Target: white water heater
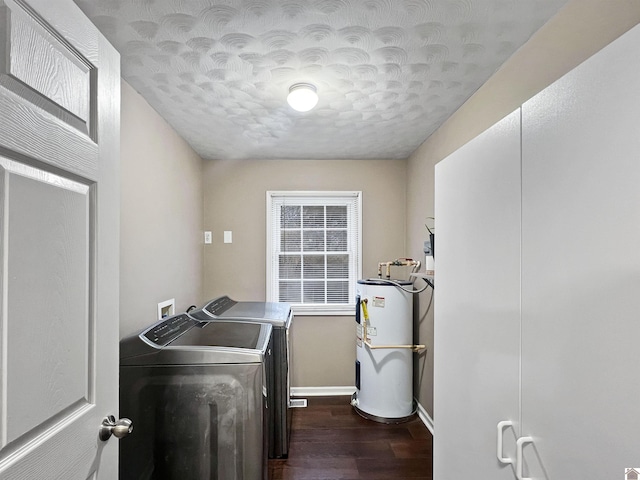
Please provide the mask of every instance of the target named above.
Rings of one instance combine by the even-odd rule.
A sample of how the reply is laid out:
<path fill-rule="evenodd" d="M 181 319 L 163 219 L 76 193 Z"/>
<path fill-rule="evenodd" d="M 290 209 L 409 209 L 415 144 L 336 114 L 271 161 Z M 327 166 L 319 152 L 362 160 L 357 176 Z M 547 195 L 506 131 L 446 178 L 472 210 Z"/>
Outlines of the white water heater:
<path fill-rule="evenodd" d="M 382 279 L 358 280 L 357 290 L 356 313 L 356 389 L 352 402 L 356 410 L 366 418 L 384 423 L 398 423 L 408 419 L 413 413 L 413 352 L 416 346 L 413 345 L 413 293 L 413 283 L 405 280 L 392 280 L 409 291 Z"/>

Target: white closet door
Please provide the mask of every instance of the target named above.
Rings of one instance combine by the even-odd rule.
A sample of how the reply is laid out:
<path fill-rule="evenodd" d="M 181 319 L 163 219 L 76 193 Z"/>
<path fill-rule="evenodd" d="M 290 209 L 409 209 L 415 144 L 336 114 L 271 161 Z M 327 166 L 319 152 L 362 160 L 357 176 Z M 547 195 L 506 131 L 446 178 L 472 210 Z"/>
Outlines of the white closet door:
<path fill-rule="evenodd" d="M 522 394 L 522 434 L 533 436 L 535 444 L 525 448 L 526 474 L 537 479 L 588 479 L 623 478 L 625 467 L 640 466 L 640 37 L 638 26 L 522 106 L 523 141 Z"/>
<path fill-rule="evenodd" d="M 513 467 L 499 463 L 496 456 L 496 424 L 503 420 L 515 421 L 515 429 L 505 430 L 505 454 L 513 454 L 519 411 L 520 295 L 520 111 L 517 110 L 436 166 L 435 216 L 436 220 L 436 261 L 434 366 L 435 371 L 434 420 L 435 424 L 434 451 L 434 479 L 441 480 L 459 478 L 472 478 L 498 480 L 514 478 Z"/>

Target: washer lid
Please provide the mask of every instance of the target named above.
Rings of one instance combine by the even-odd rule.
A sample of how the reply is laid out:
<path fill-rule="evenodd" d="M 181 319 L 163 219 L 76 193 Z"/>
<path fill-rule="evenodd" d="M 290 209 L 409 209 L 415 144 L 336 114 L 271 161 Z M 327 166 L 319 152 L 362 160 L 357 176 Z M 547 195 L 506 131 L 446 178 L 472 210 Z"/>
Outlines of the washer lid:
<path fill-rule="evenodd" d="M 180 314 L 161 321 L 144 330 L 140 334 L 123 339 L 120 345 L 120 365 L 183 365 L 243 363 L 262 363 L 267 353 L 272 331 L 270 324 L 233 321 L 200 322 L 193 319 L 186 314 Z"/>
<path fill-rule="evenodd" d="M 259 336 L 263 333 L 262 325 L 258 323 L 217 321 L 219 322 L 200 322 L 183 335 L 176 338 L 168 345 L 172 347 L 181 346 L 212 346 L 259 350 L 263 349 L 261 343 L 265 341 Z"/>
<path fill-rule="evenodd" d="M 200 320 L 224 320 L 228 319 L 253 321 L 269 323 L 276 327 L 288 327 L 291 315 L 291 305 L 283 302 L 241 302 L 235 301 L 226 296 L 222 296 L 207 302 L 201 309 L 190 312 L 191 316 Z"/>

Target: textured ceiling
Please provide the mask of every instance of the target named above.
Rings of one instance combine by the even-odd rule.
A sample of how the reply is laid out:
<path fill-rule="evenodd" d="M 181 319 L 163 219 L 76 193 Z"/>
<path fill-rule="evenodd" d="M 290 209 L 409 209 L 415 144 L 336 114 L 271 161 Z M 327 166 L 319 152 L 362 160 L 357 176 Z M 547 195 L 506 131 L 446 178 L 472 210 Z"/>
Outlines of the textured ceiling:
<path fill-rule="evenodd" d="M 204 159 L 283 158 L 344 159 L 353 158 L 406 158 L 567 1 L 563 0 L 74 0 L 122 54 L 122 76 L 179 132 Z M 320 99 L 316 108 L 306 113 L 295 112 L 285 103 L 290 84 L 307 81 L 316 85 Z"/>

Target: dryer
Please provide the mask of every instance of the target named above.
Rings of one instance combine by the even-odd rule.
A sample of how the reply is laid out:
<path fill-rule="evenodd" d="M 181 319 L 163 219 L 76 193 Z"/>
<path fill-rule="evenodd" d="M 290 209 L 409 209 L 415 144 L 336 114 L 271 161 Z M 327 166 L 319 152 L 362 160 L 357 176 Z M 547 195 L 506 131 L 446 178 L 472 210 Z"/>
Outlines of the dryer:
<path fill-rule="evenodd" d="M 211 300 L 199 309 L 190 311 L 191 316 L 202 321 L 252 321 L 270 324 L 273 328 L 273 356 L 272 371 L 270 375 L 272 382 L 268 388 L 269 392 L 268 403 L 270 415 L 269 422 L 269 458 L 286 458 L 288 454 L 292 415 L 290 395 L 290 375 L 292 363 L 292 355 L 289 332 L 293 319 L 293 312 L 290 304 L 282 302 L 234 301 L 226 295 Z"/>
<path fill-rule="evenodd" d="M 125 441 L 120 442 L 120 480 L 200 479 L 205 480 L 265 480 L 268 475 L 267 463 L 268 439 L 265 433 L 265 419 L 267 375 L 270 370 L 270 355 L 271 325 L 247 322 L 199 322 L 185 313 L 157 322 L 137 335 L 122 339 L 120 346 L 120 413 L 134 420 L 135 430 Z"/>

